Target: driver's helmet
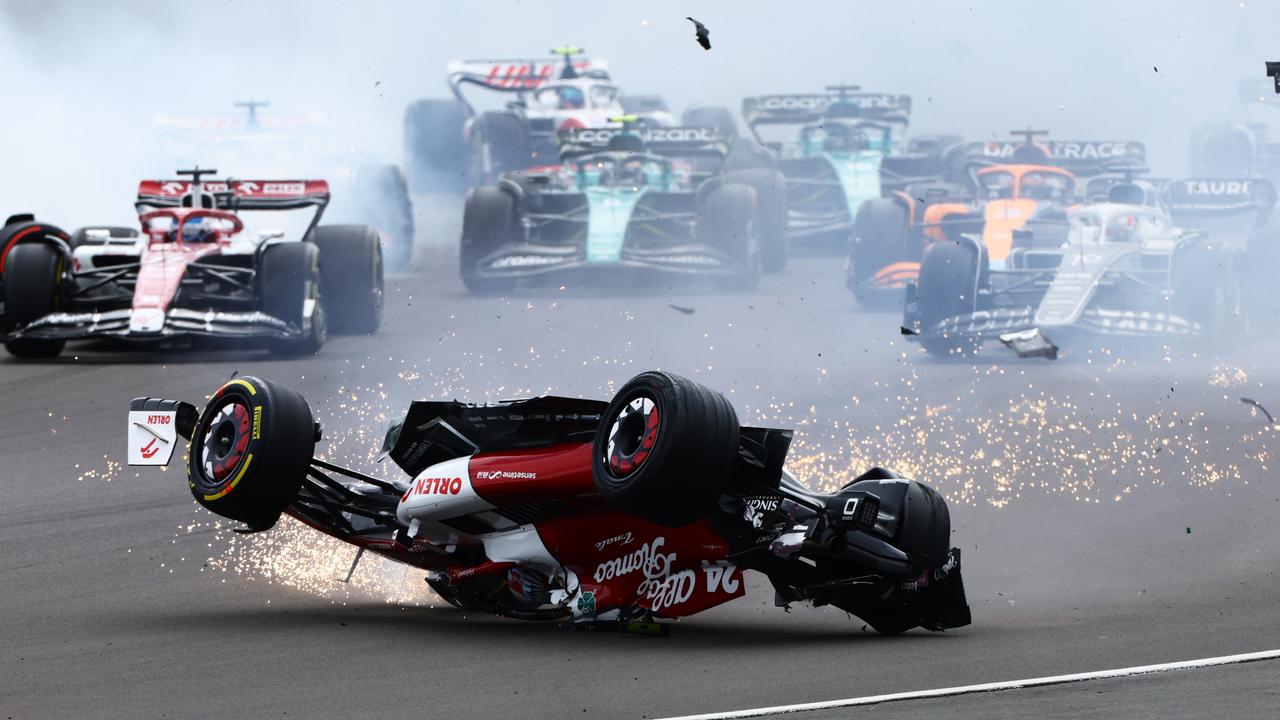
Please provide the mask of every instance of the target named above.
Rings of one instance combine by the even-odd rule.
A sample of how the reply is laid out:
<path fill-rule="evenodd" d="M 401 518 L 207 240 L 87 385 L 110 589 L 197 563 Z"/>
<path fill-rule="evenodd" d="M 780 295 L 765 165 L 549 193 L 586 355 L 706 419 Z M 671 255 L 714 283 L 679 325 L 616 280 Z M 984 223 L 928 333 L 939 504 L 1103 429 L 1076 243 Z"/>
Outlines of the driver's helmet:
<path fill-rule="evenodd" d="M 616 134 L 609 138 L 607 147 L 611 151 L 639 153 L 646 151 L 646 145 L 642 136 L 635 132 L 627 130 Z"/>
<path fill-rule="evenodd" d="M 1055 189 L 1045 177 L 1039 173 L 1026 173 L 1021 180 L 1021 197 L 1033 200 L 1049 200 L 1054 199 Z"/>
<path fill-rule="evenodd" d="M 635 187 L 640 187 L 646 185 L 648 180 L 644 161 L 640 159 L 630 159 L 620 163 L 615 180 L 618 184 Z"/>
<path fill-rule="evenodd" d="M 186 243 L 203 243 L 213 241 L 216 236 L 215 230 L 205 217 L 197 217 L 189 219 L 186 223 L 181 225 L 182 241 Z M 174 228 L 169 230 L 166 235 L 166 242 L 174 242 L 178 239 L 177 235 L 179 226 L 175 224 Z"/>
<path fill-rule="evenodd" d="M 1134 217 L 1130 216 L 1112 218 L 1109 223 L 1108 221 L 1105 240 L 1108 242 L 1128 242 L 1132 241 L 1136 227 L 1136 221 Z"/>
<path fill-rule="evenodd" d="M 853 152 L 866 149 L 868 144 L 865 134 L 860 130 L 841 123 L 829 123 L 824 125 L 823 150 L 827 152 Z"/>
<path fill-rule="evenodd" d="M 559 109 L 581 109 L 585 107 L 585 95 L 579 88 L 573 87 L 564 87 L 559 89 Z"/>

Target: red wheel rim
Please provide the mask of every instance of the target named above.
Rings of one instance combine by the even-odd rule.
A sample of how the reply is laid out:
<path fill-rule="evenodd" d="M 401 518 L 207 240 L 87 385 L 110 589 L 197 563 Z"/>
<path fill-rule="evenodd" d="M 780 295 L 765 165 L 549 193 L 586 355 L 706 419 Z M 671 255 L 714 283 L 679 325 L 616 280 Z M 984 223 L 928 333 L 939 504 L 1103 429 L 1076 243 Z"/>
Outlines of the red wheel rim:
<path fill-rule="evenodd" d="M 247 405 L 234 399 L 221 406 L 210 422 L 201 440 L 201 466 L 206 477 L 217 485 L 226 481 L 240 464 L 245 456 L 248 444 L 251 437 L 250 427 L 252 415 Z"/>
<path fill-rule="evenodd" d="M 638 395 L 625 404 L 613 421 L 604 455 L 610 473 L 616 477 L 624 477 L 633 473 L 641 467 L 651 454 L 656 444 L 660 423 L 658 404 L 649 395 Z"/>

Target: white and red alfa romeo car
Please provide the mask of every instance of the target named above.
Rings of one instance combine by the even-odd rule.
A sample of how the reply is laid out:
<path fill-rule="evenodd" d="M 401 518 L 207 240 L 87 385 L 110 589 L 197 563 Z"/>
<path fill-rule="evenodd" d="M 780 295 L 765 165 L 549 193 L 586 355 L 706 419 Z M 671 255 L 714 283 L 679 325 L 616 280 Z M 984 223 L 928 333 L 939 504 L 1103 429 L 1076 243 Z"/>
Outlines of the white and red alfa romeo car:
<path fill-rule="evenodd" d="M 69 339 L 114 338 L 155 342 L 193 336 L 261 338 L 274 353 L 307 354 L 318 351 L 329 332 L 374 333 L 380 324 L 383 299 L 383 268 L 379 235 L 365 225 L 318 225 L 330 195 L 324 180 L 245 180 L 205 181 L 200 177 L 216 170 L 178 171 L 183 180 L 145 180 L 140 183 L 136 203 L 140 228 L 88 227 L 69 234 L 27 216 L 13 219 L 0 236 L 0 298 L 0 333 L 9 352 L 20 357 L 55 357 Z"/>
<path fill-rule="evenodd" d="M 181 437 L 189 440 L 188 485 L 197 503 L 220 515 L 246 524 L 242 532 L 267 531 L 284 513 L 352 545 L 425 570 L 430 587 L 455 606 L 523 619 L 653 628 L 655 618 L 679 618 L 743 596 L 745 570 L 761 572 L 773 583 L 779 606 L 805 601 L 842 608 L 885 634 L 921 627 L 937 631 L 970 623 L 946 502 L 934 489 L 875 467 L 833 494 L 814 493 L 797 482 L 783 467 L 791 431 L 741 426 L 725 396 L 669 372 L 645 372 L 629 381 L 610 402 L 547 396 L 486 406 L 449 402 L 415 402 L 387 434 L 383 450 L 407 475 L 401 480 L 384 480 L 312 457 L 321 433 L 303 396 L 285 386 L 251 377 L 234 378 L 218 389 L 200 414 L 188 403 L 150 398 L 134 399 L 129 416 L 129 463 L 137 465 L 166 465 Z"/>

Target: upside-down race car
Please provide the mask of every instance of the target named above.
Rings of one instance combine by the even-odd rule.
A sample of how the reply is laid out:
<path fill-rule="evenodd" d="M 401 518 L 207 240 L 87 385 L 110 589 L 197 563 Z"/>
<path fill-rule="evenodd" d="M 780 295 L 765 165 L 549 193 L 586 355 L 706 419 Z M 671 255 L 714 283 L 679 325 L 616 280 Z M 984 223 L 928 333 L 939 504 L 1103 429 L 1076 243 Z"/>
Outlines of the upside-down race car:
<path fill-rule="evenodd" d="M 506 174 L 495 186 L 476 187 L 466 198 L 461 241 L 461 276 L 469 291 L 480 293 L 508 292 L 520 278 L 575 271 L 626 269 L 706 276 L 729 289 L 752 289 L 763 271 L 779 271 L 785 262 L 785 246 L 779 232 L 762 232 L 783 225 L 785 212 L 775 172 L 754 170 L 722 173 L 722 161 L 729 148 L 711 128 L 635 126 L 635 117 L 623 116 L 623 127 L 569 130 L 561 135 L 562 165 Z M 711 166 L 699 166 L 697 159 L 710 160 Z"/>
<path fill-rule="evenodd" d="M 58 356 L 68 339 L 109 338 L 153 342 L 193 336 L 264 339 L 271 352 L 306 355 L 318 351 L 329 332 L 372 333 L 380 325 L 383 299 L 383 275 L 380 239 L 371 227 L 360 225 L 318 225 L 330 194 L 323 180 L 263 180 L 203 181 L 201 176 L 214 170 L 178 171 L 191 180 L 143 180 L 138 187 L 137 205 L 141 230 L 115 227 L 84 228 L 70 235 L 34 222 L 16 224 L 3 233 L 11 243 L 0 256 L 4 303 L 0 328 L 7 350 L 20 357 Z M 309 221 L 281 210 L 312 210 Z M 249 224 L 265 217 L 270 224 L 251 230 Z"/>
<path fill-rule="evenodd" d="M 311 457 L 321 432 L 304 397 L 287 387 L 251 377 L 233 378 L 214 393 L 201 413 L 185 402 L 147 398 L 134 399 L 129 414 L 129 463 L 165 466 L 182 438 L 188 439 L 188 485 L 197 503 L 220 515 L 246 524 L 243 533 L 267 530 L 284 514 L 350 544 L 427 571 L 427 582 L 443 599 L 459 607 L 523 619 L 600 623 L 644 622 L 693 614 L 744 595 L 743 570 L 756 570 L 771 579 L 779 606 L 804 601 L 843 608 L 884 633 L 959 627 L 971 622 L 961 579 L 959 550 L 951 549 L 947 503 L 935 490 L 876 467 L 832 495 L 812 492 L 798 483 L 783 467 L 791 431 L 741 426 L 724 396 L 673 374 L 649 371 L 632 379 L 608 402 L 547 396 L 483 407 L 451 402 L 416 402 L 386 436 L 383 450 L 408 476 L 387 481 Z"/>

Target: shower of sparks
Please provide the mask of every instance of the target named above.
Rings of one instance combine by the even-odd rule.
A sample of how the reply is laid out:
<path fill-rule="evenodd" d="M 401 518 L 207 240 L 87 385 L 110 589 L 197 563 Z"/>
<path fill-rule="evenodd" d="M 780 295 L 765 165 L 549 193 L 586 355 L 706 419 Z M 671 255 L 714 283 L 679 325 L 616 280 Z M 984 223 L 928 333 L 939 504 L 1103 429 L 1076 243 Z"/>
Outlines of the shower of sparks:
<path fill-rule="evenodd" d="M 1202 412 L 1182 412 L 1176 404 L 1146 404 L 1142 413 L 1128 408 L 1099 385 L 1083 391 L 1040 390 L 1022 369 L 976 364 L 969 381 L 922 389 L 917 370 L 907 366 L 898 381 L 873 381 L 857 396 L 801 406 L 774 397 L 758 407 L 728 388 L 744 424 L 796 429 L 787 464 L 802 482 L 822 491 L 838 489 L 875 464 L 932 485 L 954 503 L 1008 508 L 1029 493 L 1062 495 L 1084 503 L 1120 502 L 1142 487 L 1183 483 L 1194 487 L 1231 489 L 1266 474 L 1273 461 L 1280 427 L 1255 423 L 1214 427 Z M 405 606 L 439 605 L 441 601 L 426 587 L 423 571 L 366 553 L 348 584 L 343 582 L 357 548 L 317 532 L 286 516 L 270 531 L 248 535 L 233 534 L 234 524 L 193 506 L 194 519 L 179 528 L 176 537 L 207 537 L 203 558 L 185 558 L 207 570 L 284 587 L 339 603 L 374 600 Z M 483 377 L 524 376 L 521 371 L 546 365 L 572 367 L 583 357 L 579 348 L 547 351 L 512 343 L 512 347 L 462 353 L 465 361 L 448 370 L 428 370 L 402 359 L 400 370 L 380 384 L 340 383 L 332 393 L 309 398 L 325 433 L 316 456 L 390 480 L 408 480 L 392 462 L 375 463 L 388 424 L 401 417 L 412 398 L 490 402 L 556 392 L 554 387 L 471 386 L 466 370 Z M 1245 386 L 1249 376 L 1239 368 L 1216 365 L 1203 389 Z M 587 358 L 581 364 L 617 367 L 617 379 L 635 371 L 627 346 L 619 356 Z M 1102 353 L 1087 362 L 1105 375 L 1133 370 L 1130 361 Z M 122 473 L 121 462 L 108 456 L 102 469 L 82 471 L 79 480 L 112 480 Z M 367 363 L 353 360 L 337 376 L 368 378 Z M 1000 383 L 1000 402 L 977 392 L 987 382 Z M 616 378 L 602 384 L 593 395 L 609 398 L 620 385 Z M 811 381 L 825 388 L 833 378 L 821 367 Z M 625 323 L 634 319 L 624 311 L 617 318 Z M 704 341 L 714 349 L 715 338 L 708 334 Z"/>

